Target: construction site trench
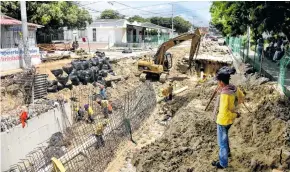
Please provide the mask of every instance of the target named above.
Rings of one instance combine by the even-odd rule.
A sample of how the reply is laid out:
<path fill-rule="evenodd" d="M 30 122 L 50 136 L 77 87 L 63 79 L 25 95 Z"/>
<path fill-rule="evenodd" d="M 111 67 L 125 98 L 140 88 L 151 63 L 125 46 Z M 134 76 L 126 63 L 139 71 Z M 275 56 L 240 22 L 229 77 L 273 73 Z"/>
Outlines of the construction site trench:
<path fill-rule="evenodd" d="M 232 58 L 226 46 L 220 46 L 215 42 L 209 42 L 203 41 L 201 45 L 199 54 L 196 59 L 197 63 L 194 72 L 185 70 L 190 49 L 190 42 L 186 42 L 169 50 L 173 55 L 173 67 L 170 72 L 166 83 L 148 80 L 144 83 L 139 80 L 137 61 L 140 57 L 130 57 L 111 61 L 110 67 L 116 76 L 120 76 L 120 79 L 113 81 L 107 89 L 108 97 L 112 101 L 113 113 L 109 117 L 109 122 L 104 132 L 105 147 L 96 148 L 97 140 L 92 135 L 95 131 L 95 124 L 90 124 L 84 121 L 69 123 L 65 131 L 53 134 L 46 147 L 41 147 L 39 152 L 28 155 L 26 160 L 14 165 L 10 170 L 19 171 L 50 171 L 54 168 L 51 158 L 57 158 L 63 165 L 67 171 L 148 172 L 170 171 L 174 172 L 209 171 L 217 171 L 217 169 L 211 166 L 211 162 L 218 159 L 217 135 L 215 117 L 213 113 L 215 98 L 210 105 L 208 111 L 204 110 L 217 84 L 213 77 L 216 71 L 223 66 L 232 66 Z M 283 171 L 290 171 L 290 100 L 279 93 L 276 88 L 277 84 L 248 70 L 247 65 L 242 64 L 239 69 L 240 73 L 233 75 L 230 82 L 242 89 L 246 96 L 244 105 L 237 107 L 242 116 L 236 119 L 229 132 L 230 145 L 232 156 L 229 160 L 229 167 L 223 171 L 272 171 L 273 169 Z M 64 112 L 68 115 L 74 115 L 74 108 L 88 104 L 93 108 L 95 123 L 105 120 L 100 107 L 96 102 L 95 94 L 100 91 L 93 83 L 81 84 L 66 88 L 53 93 L 49 93 L 41 102 L 47 101 L 66 100 L 71 104 L 71 112 Z M 8 100 L 13 104 L 24 104 L 24 100 L 19 100 L 23 93 L 15 90 L 19 89 L 16 82 L 10 82 L 11 78 L 6 78 L 8 91 L 1 91 L 1 103 L 5 105 L 4 114 L 12 113 L 17 115 L 17 111 L 4 102 Z M 50 70 L 59 68 L 72 61 L 68 59 L 60 61 L 49 62 L 36 69 L 40 74 L 47 74 L 49 79 L 56 79 Z M 168 86 L 169 81 L 173 81 L 175 95 L 172 101 L 163 101 L 162 90 Z M 54 103 L 46 103 L 47 109 Z M 153 55 L 151 51 L 147 56 Z"/>

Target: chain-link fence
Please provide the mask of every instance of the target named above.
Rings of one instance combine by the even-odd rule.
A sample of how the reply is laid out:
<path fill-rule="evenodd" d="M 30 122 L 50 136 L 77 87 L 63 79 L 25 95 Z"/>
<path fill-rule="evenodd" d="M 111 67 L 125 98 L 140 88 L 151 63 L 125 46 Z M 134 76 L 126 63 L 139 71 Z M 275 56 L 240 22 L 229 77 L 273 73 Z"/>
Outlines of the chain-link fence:
<path fill-rule="evenodd" d="M 132 137 L 132 132 L 139 128 L 143 120 L 147 118 L 154 109 L 156 105 L 156 96 L 152 85 L 150 82 L 146 82 L 127 93 L 118 100 L 112 100 L 113 112 L 106 117 L 102 108 L 98 104 L 96 100 L 99 100 L 98 94 L 95 94 L 97 90 L 93 89 L 89 90 L 87 98 L 83 97 L 84 90 L 71 91 L 72 106 L 73 124 L 67 121 L 67 127 L 65 131 L 56 133 L 48 140 L 47 145 L 37 148 L 28 155 L 17 164 L 12 166 L 9 171 L 30 172 L 39 171 L 43 172 L 55 170 L 60 170 L 62 166 L 68 171 L 88 172 L 89 171 L 104 171 L 108 164 L 114 156 L 120 142 L 126 139 L 128 139 L 135 143 Z M 82 119 L 78 121 L 78 116 L 75 107 L 82 107 L 87 104 L 93 109 L 93 122 L 85 115 Z M 102 125 L 102 134 L 97 133 Z M 67 116 L 65 111 L 63 111 L 63 116 Z M 64 106 L 60 101 L 60 107 Z"/>
<path fill-rule="evenodd" d="M 287 97 L 290 97 L 290 48 L 285 53 L 285 54 L 280 61 L 279 79 L 278 81 L 279 85 L 284 93 Z"/>
<path fill-rule="evenodd" d="M 273 61 L 273 57 L 276 52 L 270 52 L 271 50 L 255 46 L 252 46 L 253 49 L 250 48 L 248 38 L 245 36 L 238 37 L 226 37 L 225 39 L 226 43 L 230 49 L 235 58 L 238 58 L 241 62 L 248 63 L 253 67 L 254 71 L 258 73 L 262 76 L 265 76 L 269 78 L 274 81 L 277 81 L 279 85 L 283 91 L 285 95 L 289 97 L 290 83 L 290 74 L 289 49 L 283 50 L 284 56 L 277 62 Z"/>

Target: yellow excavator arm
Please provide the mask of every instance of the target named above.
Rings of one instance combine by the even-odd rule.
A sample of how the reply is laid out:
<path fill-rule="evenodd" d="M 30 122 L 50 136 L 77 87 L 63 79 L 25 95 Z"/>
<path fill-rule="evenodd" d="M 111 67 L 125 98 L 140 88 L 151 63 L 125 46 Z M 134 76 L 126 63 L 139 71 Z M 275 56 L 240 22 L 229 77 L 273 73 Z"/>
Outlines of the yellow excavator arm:
<path fill-rule="evenodd" d="M 185 33 L 178 36 L 169 40 L 161 45 L 157 51 L 157 52 L 154 57 L 156 61 L 155 60 L 155 64 L 162 65 L 163 65 L 164 61 L 164 56 L 167 50 L 174 46 L 183 42 L 187 40 L 192 39 L 191 44 L 191 46 L 189 58 L 189 67 L 190 69 L 193 61 L 193 59 L 194 55 L 198 53 L 201 38 L 201 34 L 199 30 L 200 29 L 196 29 L 194 33 Z"/>
<path fill-rule="evenodd" d="M 138 70 L 142 72 L 140 75 L 140 79 L 141 81 L 145 81 L 147 77 L 147 76 L 154 75 L 158 75 L 159 77 L 159 81 L 161 82 L 165 82 L 167 77 L 168 73 L 167 73 L 172 66 L 172 57 L 170 53 L 166 54 L 165 54 L 167 50 L 174 46 L 175 46 L 187 40 L 191 40 L 191 46 L 189 58 L 189 70 L 192 66 L 192 64 L 194 55 L 198 53 L 200 43 L 201 39 L 201 35 L 199 29 L 196 29 L 194 33 L 186 33 L 182 34 L 163 43 L 159 48 L 154 56 L 154 60 L 148 59 L 150 60 L 143 59 L 139 60 L 138 63 Z"/>

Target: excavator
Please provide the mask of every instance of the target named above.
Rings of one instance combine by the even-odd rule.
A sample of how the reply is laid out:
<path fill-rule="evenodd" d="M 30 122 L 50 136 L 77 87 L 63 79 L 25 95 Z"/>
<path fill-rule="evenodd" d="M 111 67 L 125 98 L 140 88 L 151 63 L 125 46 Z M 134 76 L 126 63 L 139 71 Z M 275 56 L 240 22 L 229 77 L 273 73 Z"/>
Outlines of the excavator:
<path fill-rule="evenodd" d="M 141 81 L 145 81 L 146 79 L 147 78 L 154 75 L 159 77 L 159 81 L 162 83 L 166 82 L 166 81 L 169 71 L 172 67 L 172 56 L 169 52 L 165 52 L 172 47 L 177 45 L 187 40 L 191 40 L 191 46 L 189 58 L 189 70 L 192 66 L 193 62 L 193 58 L 196 53 L 197 56 L 199 48 L 201 39 L 201 34 L 199 30 L 200 29 L 196 29 L 194 33 L 186 33 L 182 34 L 163 43 L 158 49 L 156 54 L 154 55 L 153 59 L 142 59 L 138 61 L 138 69 L 141 73 L 140 78 Z"/>

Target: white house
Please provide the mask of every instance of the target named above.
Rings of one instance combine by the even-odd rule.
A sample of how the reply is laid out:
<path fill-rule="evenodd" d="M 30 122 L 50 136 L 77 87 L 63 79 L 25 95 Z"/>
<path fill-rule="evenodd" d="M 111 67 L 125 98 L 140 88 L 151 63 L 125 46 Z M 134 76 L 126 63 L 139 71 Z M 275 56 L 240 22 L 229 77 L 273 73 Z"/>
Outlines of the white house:
<path fill-rule="evenodd" d="M 159 34 L 159 36 L 167 36 L 171 33 L 171 29 L 163 27 L 150 23 L 139 23 L 135 21 L 131 23 L 125 19 L 98 19 L 92 23 L 82 30 L 68 30 L 64 27 L 64 39 L 73 41 L 75 39 L 82 43 L 82 38 L 86 38 L 86 39 L 92 46 L 95 43 L 109 47 L 116 45 L 124 45 L 130 43 L 140 43 L 144 42 L 146 37 L 150 36 L 150 30 L 156 30 Z"/>

